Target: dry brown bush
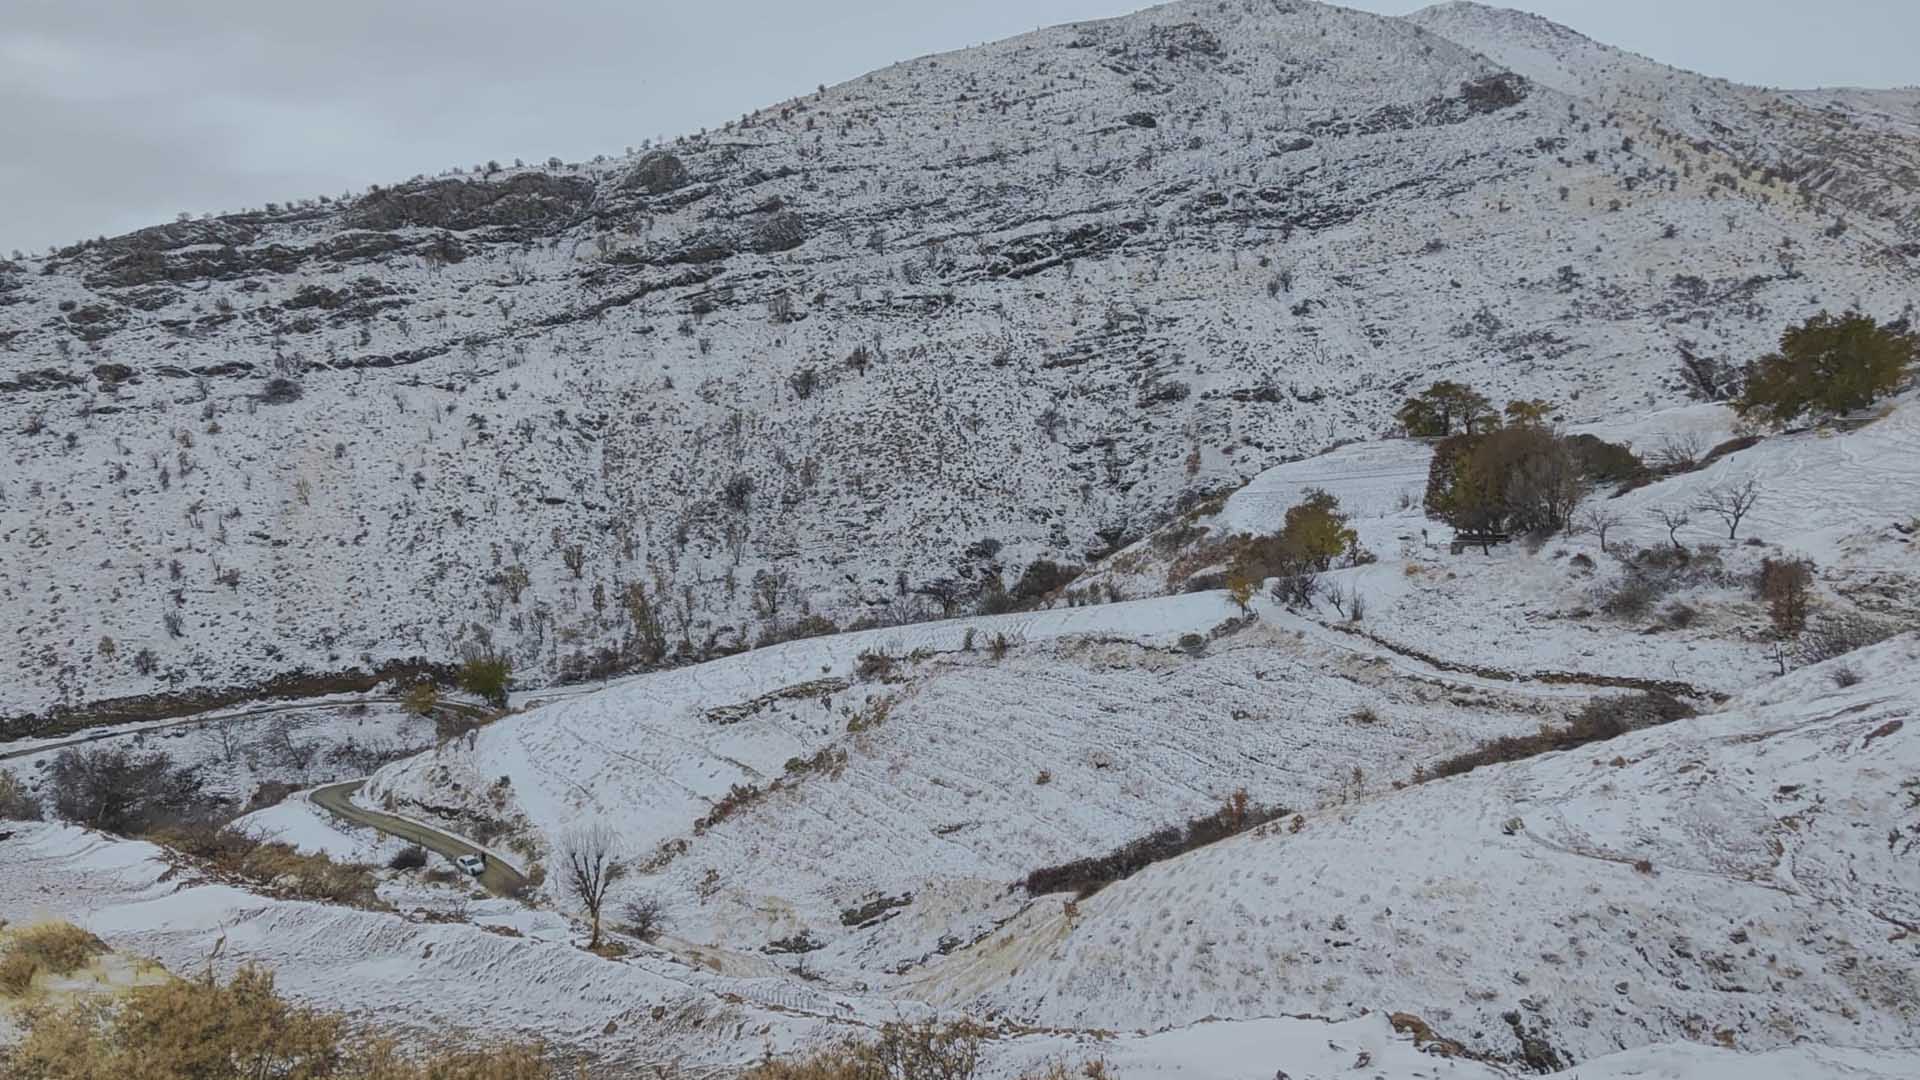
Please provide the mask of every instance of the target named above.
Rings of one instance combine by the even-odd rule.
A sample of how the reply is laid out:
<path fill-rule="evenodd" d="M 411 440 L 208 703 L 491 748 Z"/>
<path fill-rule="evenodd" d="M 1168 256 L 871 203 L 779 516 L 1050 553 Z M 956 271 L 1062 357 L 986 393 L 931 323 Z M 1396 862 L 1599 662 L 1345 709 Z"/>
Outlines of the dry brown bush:
<path fill-rule="evenodd" d="M 374 868 L 365 865 L 336 863 L 323 854 L 305 853 L 283 842 L 262 842 L 237 830 L 206 824 L 187 824 L 166 828 L 147 835 L 146 839 L 189 857 L 214 872 L 240 878 L 275 895 L 380 910 L 387 906 L 376 897 Z"/>
<path fill-rule="evenodd" d="M 274 1077 L 303 1080 L 550 1080 L 553 1074 L 535 1046 L 420 1046 L 383 1038 L 365 1039 L 352 1034 L 342 1017 L 289 1004 L 276 993 L 271 973 L 245 966 L 225 985 L 210 978 L 137 987 L 116 1001 L 94 998 L 30 1015 L 26 1035 L 0 1066 L 9 1080 L 126 1080 L 130 1078 L 228 1080 Z"/>
<path fill-rule="evenodd" d="M 37 973 L 67 974 L 84 967 L 93 957 L 108 951 L 107 946 L 91 933 L 65 922 L 50 922 L 13 931 L 0 949 L 0 991 L 15 997 L 25 993 Z"/>

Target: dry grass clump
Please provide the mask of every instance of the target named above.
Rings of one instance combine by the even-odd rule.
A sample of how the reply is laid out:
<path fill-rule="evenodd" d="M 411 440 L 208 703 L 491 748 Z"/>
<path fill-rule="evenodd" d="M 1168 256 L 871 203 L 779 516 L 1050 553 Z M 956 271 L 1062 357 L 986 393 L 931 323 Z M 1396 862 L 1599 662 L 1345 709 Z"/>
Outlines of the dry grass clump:
<path fill-rule="evenodd" d="M 206 825 L 182 825 L 150 833 L 147 839 L 188 856 L 213 871 L 244 880 L 278 896 L 340 904 L 374 910 L 385 909 L 375 892 L 377 881 L 374 868 L 365 865 L 337 863 L 323 854 L 301 852 L 287 843 L 259 841 L 237 830 Z"/>
<path fill-rule="evenodd" d="M 41 972 L 60 975 L 71 973 L 84 967 L 95 957 L 108 951 L 108 947 L 91 933 L 65 922 L 49 922 L 12 931 L 0 950 L 0 992 L 19 997 L 28 990 L 35 976 Z"/>
<path fill-rule="evenodd" d="M 948 1024 L 932 1022 L 886 1024 L 875 1042 L 848 1040 L 803 1058 L 766 1060 L 741 1074 L 740 1080 L 971 1080 L 979 1067 L 981 1041 L 994 1037 L 992 1030 L 965 1019 Z M 1097 1059 L 1075 1066 L 1058 1060 L 1022 1074 L 1017 1080 L 1109 1080 L 1105 1062 Z"/>
<path fill-rule="evenodd" d="M 138 987 L 118 999 L 93 998 L 30 1015 L 26 1035 L 0 1062 L 0 1072 L 13 1080 L 120 1080 L 131 1077 L 243 1080 L 256 1077 L 284 1077 L 305 1080 L 551 1080 L 553 1073 L 536 1047 L 526 1045 L 425 1047 L 383 1038 L 365 1039 L 351 1033 L 343 1016 L 290 1005 L 275 992 L 271 973 L 247 966 L 225 984 L 209 978 Z"/>

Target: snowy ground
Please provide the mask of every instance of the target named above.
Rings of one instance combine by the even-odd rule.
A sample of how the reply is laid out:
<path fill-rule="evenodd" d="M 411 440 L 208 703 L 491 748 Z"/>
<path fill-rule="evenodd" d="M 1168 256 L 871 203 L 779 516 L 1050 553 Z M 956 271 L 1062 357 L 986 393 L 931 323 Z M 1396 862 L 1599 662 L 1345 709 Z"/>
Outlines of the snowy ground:
<path fill-rule="evenodd" d="M 696 1072 L 830 1037 L 933 1005 L 998 1015 L 1058 1032 L 994 1042 L 988 1072 L 998 1077 L 1042 1059 L 1106 1058 L 1122 1076 L 1325 1077 L 1350 1074 L 1360 1060 L 1388 1078 L 1504 1075 L 1471 1062 L 1432 1059 L 1386 1025 L 1387 1012 L 1412 1013 L 1442 1036 L 1505 1055 L 1518 1049 L 1506 1013 L 1568 1062 L 1567 1076 L 1906 1076 L 1920 1057 L 1911 1037 L 1920 999 L 1912 979 L 1920 914 L 1920 864 L 1903 838 L 1920 831 L 1910 789 L 1920 772 L 1913 713 L 1920 700 L 1920 638 L 1908 636 L 1846 660 L 1860 682 L 1837 686 L 1832 666 L 1798 672 L 1699 720 L 1406 790 L 1373 786 L 1304 810 L 1300 827 L 1284 823 L 1166 862 L 1083 901 L 1070 921 L 1054 898 L 1024 908 L 978 943 L 861 985 L 834 968 L 887 953 L 839 946 L 821 958 L 827 981 L 806 981 L 723 942 L 738 926 L 706 915 L 616 963 L 580 952 L 576 925 L 502 900 L 408 904 L 409 886 L 384 888 L 400 912 L 379 914 L 262 898 L 167 872 L 151 847 L 51 825 L 14 827 L 0 918 L 63 916 L 181 971 L 226 939 L 223 963 L 270 961 L 295 997 L 412 1020 L 535 1033 L 630 1064 L 680 1054 Z M 761 811 L 762 861 L 790 875 L 820 857 L 783 840 L 811 810 L 843 805 L 804 786 L 791 806 L 744 812 L 704 838 L 724 852 Z M 1061 643 L 1062 656 L 1002 662 L 1040 700 L 1068 706 L 1082 689 L 1059 693 L 1061 674 L 1087 659 Z M 871 933 L 876 942 L 901 937 L 923 899 Z M 925 707 L 952 718 L 936 694 L 949 673 L 926 676 Z M 1228 641 L 1226 657 L 1255 666 L 1263 647 Z M 894 831 L 895 848 L 937 852 L 935 840 Z M 1096 1041 L 1093 1029 L 1161 1033 Z M 1113 796 L 1083 789 L 1077 804 L 1113 804 Z M 858 785 L 857 762 L 828 787 Z M 636 700 L 644 684 L 595 696 Z M 1331 1016 L 1336 1021 L 1273 1019 L 1293 1013 Z M 952 908 L 967 898 L 953 891 L 934 898 Z M 526 714 L 565 717 L 560 703 Z M 1020 731 L 1049 725 L 1013 716 Z"/>
<path fill-rule="evenodd" d="M 918 996 L 1044 1024 L 1160 1027 L 1214 1018 L 1300 1013 L 1346 1015 L 1361 1007 L 1408 1012 L 1472 1046 L 1509 1042 L 1509 1013 L 1575 1061 L 1644 1043 L 1686 1039 L 1764 1050 L 1795 1044 L 1911 1046 L 1920 1011 L 1920 863 L 1914 847 L 1920 832 L 1920 637 L 1909 635 L 1844 661 L 1861 682 L 1836 686 L 1834 664 L 1794 674 L 1703 718 L 1311 813 L 1303 825 L 1241 836 L 1149 870 L 1080 902 L 1077 919 L 1040 904 L 978 946 L 940 961 L 908 984 Z"/>

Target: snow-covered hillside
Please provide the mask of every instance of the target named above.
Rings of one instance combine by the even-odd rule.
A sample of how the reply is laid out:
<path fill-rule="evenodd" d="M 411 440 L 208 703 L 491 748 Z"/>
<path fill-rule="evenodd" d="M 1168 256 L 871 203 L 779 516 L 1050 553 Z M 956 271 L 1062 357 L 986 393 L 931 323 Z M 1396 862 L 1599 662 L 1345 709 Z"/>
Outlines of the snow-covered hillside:
<path fill-rule="evenodd" d="M 1660 94 L 1707 101 L 1747 142 L 1691 146 L 1692 128 L 1619 108 L 1620 53 L 1453 8 L 1402 21 L 1305 2 L 1190 1 L 900 64 L 637 155 L 418 179 L 374 192 L 171 225 L 0 265 L 0 418 L 10 466 L 0 478 L 0 657 L 10 672 L 0 710 L 12 715 L 113 697 L 499 647 L 532 685 L 574 666 L 728 647 L 760 636 L 752 580 L 763 570 L 789 616 L 804 605 L 846 624 L 936 590 L 964 595 L 1041 557 L 1077 564 L 1145 535 L 1194 500 L 1333 442 L 1380 431 L 1409 386 L 1445 375 L 1497 395 L 1554 398 L 1573 420 L 1680 402 L 1676 350 L 1742 360 L 1822 306 L 1896 316 L 1915 294 L 1903 187 L 1878 202 L 1809 171 L 1807 192 L 1742 161 L 1868 156 L 1895 170 L 1915 152 L 1899 99 L 1878 100 L 1873 139 L 1773 145 L 1772 100 L 1666 71 Z M 644 588 L 662 639 L 650 645 L 622 598 Z"/>
<path fill-rule="evenodd" d="M 1920 642 L 1911 635 L 1848 659 L 1860 682 L 1838 687 L 1829 668 L 1802 671 L 1699 719 L 1364 800 L 1308 816 L 1304 827 L 1238 837 L 1141 874 L 1080 903 L 1076 921 L 1042 905 L 915 983 L 931 999 L 1005 1010 L 1031 1023 L 1162 1026 L 1215 1016 L 1344 1012 L 1360 1006 L 1415 1013 L 1441 1032 L 1479 1046 L 1537 1036 L 1570 1062 L 1642 1043 L 1684 1038 L 1758 1049 L 1801 1041 L 1883 1046 L 1911 1041 L 1920 1001 L 1914 978 L 1920 909 L 1914 722 L 1920 699 Z"/>
<path fill-rule="evenodd" d="M 1126 741 L 1152 726 L 1092 727 L 1072 710 L 1102 711 L 1098 654 L 1141 648 L 1113 642 L 1031 644 L 1001 660 L 1032 711 L 976 693 L 942 700 L 942 684 L 986 677 L 959 669 L 910 676 L 901 708 L 848 744 L 848 760 L 706 830 L 667 867 L 648 863 L 624 888 L 666 897 L 670 931 L 618 961 L 592 957 L 565 919 L 509 901 L 436 899 L 414 886 L 382 886 L 394 914 L 267 899 L 166 868 L 155 848 L 52 825 L 9 826 L 0 919 L 61 916 L 178 970 L 200 964 L 219 940 L 221 966 L 267 960 L 299 999 L 378 1012 L 396 1022 L 532 1034 L 640 1071 L 669 1059 L 703 1076 L 893 1019 L 961 1009 L 1006 1022 L 984 1075 L 1003 1076 L 1045 1058 L 1104 1056 L 1122 1076 L 1333 1076 L 1369 1061 L 1381 1077 L 1512 1075 L 1468 1060 L 1438 1061 L 1414 1043 L 1436 1037 L 1496 1061 L 1579 1076 L 1902 1076 L 1913 1067 L 1920 904 L 1914 710 L 1920 703 L 1920 639 L 1911 634 L 1739 696 L 1714 713 L 1595 745 L 1407 787 L 1358 778 L 1301 802 L 1297 815 L 1156 865 L 1069 907 L 1066 895 L 1023 898 L 990 876 L 1020 869 L 959 837 L 967 827 L 996 833 L 996 850 L 1036 852 L 1121 831 L 1133 803 L 1182 814 L 1193 770 L 1265 783 L 1262 794 L 1311 793 L 1319 767 L 1449 746 L 1450 726 L 1525 714 L 1528 690 L 1482 691 L 1429 674 L 1430 700 L 1378 663 L 1304 674 L 1317 651 L 1249 631 L 1214 644 L 1218 658 L 1165 660 L 1227 684 L 1209 704 L 1225 713 L 1236 667 L 1263 672 L 1279 715 L 1180 743 L 1169 723 L 1148 747 Z M 533 710 L 484 734 L 479 743 L 564 746 L 665 699 L 652 691 L 653 676 Z M 644 839 L 662 815 L 645 793 L 674 779 L 654 773 L 653 785 L 592 777 L 593 813 Z M 1055 780 L 1036 786 L 966 711 L 981 699 L 1052 762 Z M 899 893 L 859 927 L 834 916 L 836 879 L 860 874 Z M 677 735 L 659 721 L 623 747 L 559 764 L 622 760 L 638 776 Z M 523 766 L 511 788 L 554 798 L 538 815 L 578 813 L 557 770 Z M 762 951 L 772 929 L 815 928 L 826 947 L 797 955 Z M 1329 720 L 1343 693 L 1377 703 L 1378 721 Z M 777 742 L 774 722 L 745 720 L 739 750 Z M 1156 667 L 1129 656 L 1107 674 L 1124 688 Z M 909 948 L 971 918 L 976 927 L 912 958 Z M 701 784 L 700 756 L 685 746 L 677 778 Z M 714 671 L 719 699 L 740 688 L 742 672 Z M 970 827 L 952 813 L 961 800 L 980 816 Z"/>

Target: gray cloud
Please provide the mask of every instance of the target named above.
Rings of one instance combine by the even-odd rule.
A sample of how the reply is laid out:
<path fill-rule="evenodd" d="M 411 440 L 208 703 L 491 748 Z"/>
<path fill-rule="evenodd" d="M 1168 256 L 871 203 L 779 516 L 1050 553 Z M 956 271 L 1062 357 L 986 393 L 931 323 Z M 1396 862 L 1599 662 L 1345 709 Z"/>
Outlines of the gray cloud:
<path fill-rule="evenodd" d="M 715 0 L 694 4 L 600 0 L 339 0 L 323 5 L 270 0 L 0 0 L 0 205 L 0 246 L 36 248 L 167 220 L 179 211 L 217 211 L 350 189 L 492 159 L 578 159 L 721 122 L 754 108 L 912 56 L 970 45 L 1051 24 L 1123 13 L 1126 0 L 990 0 L 958 5 L 903 4 L 866 0 Z M 1607 42 L 1706 73 L 1770 85 L 1898 85 L 1920 81 L 1908 43 L 1920 38 L 1920 5 L 1906 0 L 1728 0 L 1523 0 L 1518 4 Z M 1355 5 L 1389 14 L 1414 10 L 1405 0 L 1365 0 Z"/>

